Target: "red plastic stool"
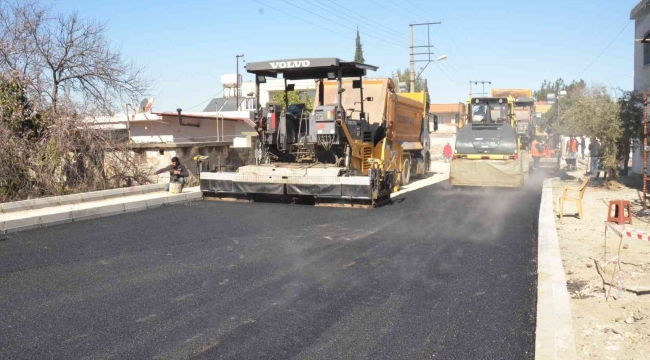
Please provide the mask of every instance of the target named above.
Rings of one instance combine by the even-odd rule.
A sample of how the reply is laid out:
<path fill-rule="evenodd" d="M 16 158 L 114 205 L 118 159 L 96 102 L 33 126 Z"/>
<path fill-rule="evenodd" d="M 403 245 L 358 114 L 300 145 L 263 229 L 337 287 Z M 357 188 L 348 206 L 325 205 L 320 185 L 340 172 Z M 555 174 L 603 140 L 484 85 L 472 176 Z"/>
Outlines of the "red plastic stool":
<path fill-rule="evenodd" d="M 632 223 L 631 206 L 630 201 L 622 200 L 614 200 L 609 202 L 608 222 L 614 222 L 620 225 L 625 225 L 626 222 L 631 225 Z"/>

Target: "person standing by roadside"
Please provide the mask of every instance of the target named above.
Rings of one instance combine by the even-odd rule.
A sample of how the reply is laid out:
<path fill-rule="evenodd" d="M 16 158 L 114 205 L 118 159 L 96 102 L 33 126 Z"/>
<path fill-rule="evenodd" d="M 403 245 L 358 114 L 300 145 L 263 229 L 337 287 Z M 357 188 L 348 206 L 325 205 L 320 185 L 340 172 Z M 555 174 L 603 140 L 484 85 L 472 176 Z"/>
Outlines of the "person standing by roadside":
<path fill-rule="evenodd" d="M 544 155 L 544 149 L 542 145 L 540 143 L 537 137 L 533 140 L 533 141 L 531 145 L 531 155 L 533 158 L 533 169 L 537 170 L 538 168 L 539 170 L 539 164 L 540 160 Z"/>
<path fill-rule="evenodd" d="M 566 150 L 568 154 L 567 159 L 568 159 L 567 163 L 569 166 L 569 168 L 574 167 L 572 168 L 577 168 L 577 162 L 578 142 L 576 138 L 572 135 L 571 134 L 569 141 L 568 141 L 566 146 Z"/>
<path fill-rule="evenodd" d="M 599 168 L 600 147 L 600 143 L 596 137 L 592 137 L 589 147 L 590 155 L 590 166 L 588 174 L 596 175 L 595 178 L 598 179 L 599 177 L 599 171 L 598 166 Z"/>
<path fill-rule="evenodd" d="M 584 135 L 582 135 L 580 141 L 581 156 L 583 160 L 585 158 L 585 154 L 586 140 Z"/>
<path fill-rule="evenodd" d="M 449 142 L 448 141 L 444 147 L 443 152 L 444 161 L 447 162 L 451 162 L 453 153 L 452 149 Z"/>

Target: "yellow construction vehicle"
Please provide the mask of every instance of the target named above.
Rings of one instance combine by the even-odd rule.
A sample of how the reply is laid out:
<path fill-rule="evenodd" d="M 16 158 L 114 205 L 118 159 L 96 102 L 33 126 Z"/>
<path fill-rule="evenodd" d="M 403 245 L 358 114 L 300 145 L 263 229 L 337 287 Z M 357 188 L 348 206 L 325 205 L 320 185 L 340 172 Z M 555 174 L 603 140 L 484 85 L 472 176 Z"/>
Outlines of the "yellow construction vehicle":
<path fill-rule="evenodd" d="M 451 163 L 449 181 L 451 185 L 459 186 L 516 187 L 524 186 L 524 168 L 521 154 L 522 142 L 517 130 L 517 120 L 514 113 L 515 101 L 514 97 L 507 97 L 490 97 L 470 98 L 467 102 L 465 116 L 461 118 L 456 139 L 454 159 Z"/>
<path fill-rule="evenodd" d="M 514 100 L 514 113 L 517 123 L 517 133 L 521 142 L 520 157 L 522 159 L 525 174 L 529 172 L 531 158 L 530 157 L 530 147 L 535 135 L 535 128 L 533 122 L 535 114 L 535 101 L 533 97 L 533 91 L 530 89 L 492 89 L 491 94 L 492 98 L 503 98 L 512 97 Z"/>
<path fill-rule="evenodd" d="M 206 197 L 257 200 L 265 200 L 272 197 L 284 201 L 320 204 L 377 205 L 390 200 L 390 194 L 401 184 L 408 184 L 411 175 L 427 174 L 429 162 L 429 140 L 428 101 L 423 105 L 426 94 L 397 94 L 392 79 L 365 79 L 366 71 L 376 71 L 376 66 L 343 61 L 335 58 L 311 58 L 307 59 L 251 62 L 246 65 L 246 70 L 255 76 L 257 100 L 260 106 L 260 85 L 269 77 L 283 76 L 285 85 L 285 109 L 280 103 L 268 102 L 255 114 L 254 125 L 258 134 L 255 163 L 238 168 L 236 172 L 201 172 L 201 189 Z M 304 107 L 297 106 L 289 107 L 287 92 L 293 90 L 292 80 L 314 79 L 317 85 L 312 112 L 303 111 Z"/>

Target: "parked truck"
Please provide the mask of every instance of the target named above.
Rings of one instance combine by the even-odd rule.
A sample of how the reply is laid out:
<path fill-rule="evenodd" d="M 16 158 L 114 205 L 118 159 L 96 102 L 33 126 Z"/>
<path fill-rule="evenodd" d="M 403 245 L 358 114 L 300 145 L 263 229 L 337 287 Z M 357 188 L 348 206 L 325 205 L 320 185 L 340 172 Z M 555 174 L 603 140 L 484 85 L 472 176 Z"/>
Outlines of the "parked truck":
<path fill-rule="evenodd" d="M 535 113 L 535 102 L 533 96 L 533 91 L 530 89 L 493 89 L 491 93 L 493 98 L 503 98 L 512 97 L 514 100 L 514 115 L 517 122 L 517 132 L 521 145 L 521 156 L 524 168 L 524 172 L 529 172 L 531 158 L 530 155 L 530 147 L 536 135 L 534 121 Z"/>
<path fill-rule="evenodd" d="M 258 137 L 256 147 L 255 164 L 240 167 L 236 172 L 201 172 L 201 188 L 205 197 L 261 200 L 272 198 L 294 202 L 306 202 L 318 204 L 379 205 L 390 200 L 390 194 L 400 184 L 408 183 L 411 174 L 424 175 L 428 170 L 429 138 L 429 118 L 426 94 L 397 94 L 392 79 L 363 79 L 368 71 L 376 71 L 376 66 L 343 61 L 334 57 L 256 62 L 248 63 L 245 69 L 255 76 L 257 101 L 259 105 L 259 87 L 268 78 L 283 77 L 285 85 L 285 104 L 269 102 L 255 112 L 254 124 Z M 306 106 L 296 105 L 289 107 L 287 92 L 293 90 L 292 80 L 315 79 L 317 86 L 313 110 L 306 112 Z"/>

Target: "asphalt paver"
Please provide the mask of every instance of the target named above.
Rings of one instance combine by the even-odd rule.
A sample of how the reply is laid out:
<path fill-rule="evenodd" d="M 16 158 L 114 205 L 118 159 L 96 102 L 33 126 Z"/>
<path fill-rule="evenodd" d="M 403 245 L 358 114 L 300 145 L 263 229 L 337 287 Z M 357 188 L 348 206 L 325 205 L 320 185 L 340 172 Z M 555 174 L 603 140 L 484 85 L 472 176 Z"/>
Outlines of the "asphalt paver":
<path fill-rule="evenodd" d="M 363 210 L 263 203 L 195 202 L 166 206 L 152 210 L 10 234 L 0 240 L 0 359 L 189 359 L 534 359 L 536 291 L 537 225 L 542 180 L 532 179 L 524 189 L 457 189 L 441 183 L 405 194 L 390 205 L 375 210 Z"/>

